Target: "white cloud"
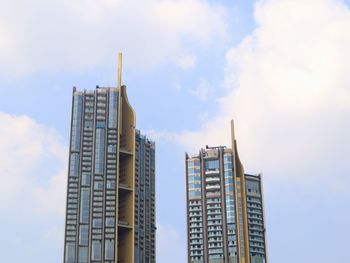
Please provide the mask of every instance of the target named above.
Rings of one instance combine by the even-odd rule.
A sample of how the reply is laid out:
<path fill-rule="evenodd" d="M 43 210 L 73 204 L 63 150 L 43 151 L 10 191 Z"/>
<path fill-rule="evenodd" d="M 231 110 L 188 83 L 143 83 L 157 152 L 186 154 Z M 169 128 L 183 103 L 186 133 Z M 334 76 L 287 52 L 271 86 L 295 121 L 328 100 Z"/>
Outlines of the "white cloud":
<path fill-rule="evenodd" d="M 63 214 L 64 208 L 64 200 L 66 185 L 66 148 L 63 143 L 61 137 L 52 129 L 38 123 L 26 116 L 15 116 L 0 112 L 0 174 L 1 178 L 0 191 L 0 207 L 2 211 L 26 211 L 28 216 L 34 213 L 41 216 Z"/>
<path fill-rule="evenodd" d="M 189 89 L 189 91 L 190 93 L 198 98 L 203 101 L 207 100 L 208 96 L 210 92 L 210 86 L 208 80 L 204 78 L 200 78 L 198 86 L 194 89 Z"/>
<path fill-rule="evenodd" d="M 147 137 L 154 141 L 173 141 L 175 142 L 179 140 L 180 139 L 178 134 L 165 130 L 161 131 L 153 130 L 153 129 L 144 132 Z"/>
<path fill-rule="evenodd" d="M 229 144 L 229 120 L 235 117 L 238 142 L 242 160 L 248 170 L 261 171 L 267 176 L 282 176 L 301 179 L 304 183 L 310 182 L 317 178 L 323 183 L 329 182 L 327 188 L 338 192 L 350 185 L 349 179 L 345 176 L 349 174 L 348 157 L 350 153 L 350 141 L 348 137 L 350 130 L 349 116 L 350 112 L 350 76 L 349 72 L 350 50 L 350 12 L 348 7 L 340 1 L 332 0 L 267 0 L 256 3 L 255 10 L 256 29 L 238 45 L 227 52 L 227 60 L 225 84 L 228 94 L 220 100 L 220 106 L 216 118 L 205 121 L 199 131 L 183 132 L 178 139 L 189 149 L 196 149 L 204 144 Z"/>
<path fill-rule="evenodd" d="M 181 55 L 176 58 L 175 59 L 175 64 L 179 67 L 183 69 L 189 69 L 194 68 L 196 64 L 196 60 L 197 60 L 195 55 L 191 54 L 185 54 Z"/>
<path fill-rule="evenodd" d="M 44 210 L 46 213 L 60 215 L 64 215 L 65 203 L 65 198 L 67 179 L 67 169 L 63 169 L 58 172 L 58 174 L 51 177 L 45 185 L 38 185 L 33 188 L 32 193 L 33 201 L 35 202 L 36 206 L 35 210 L 39 213 Z"/>
<path fill-rule="evenodd" d="M 88 0 L 70 1 L 66 0 L 56 1 L 33 0 L 29 2 L 23 1 L 12 2 L 4 1 L 0 10 L 0 70 L 5 73 L 18 74 L 24 74 L 40 70 L 48 71 L 57 70 L 79 70 L 115 62 L 117 51 L 123 51 L 127 58 L 128 64 L 140 69 L 150 69 L 158 65 L 172 62 L 175 57 L 181 57 L 190 43 L 202 46 L 214 44 L 226 38 L 226 9 L 218 4 L 213 4 L 200 0 L 146 0 L 142 1 L 130 0 L 112 0 L 94 1 Z M 190 66 L 194 63 L 193 58 L 182 57 L 182 66 Z"/>

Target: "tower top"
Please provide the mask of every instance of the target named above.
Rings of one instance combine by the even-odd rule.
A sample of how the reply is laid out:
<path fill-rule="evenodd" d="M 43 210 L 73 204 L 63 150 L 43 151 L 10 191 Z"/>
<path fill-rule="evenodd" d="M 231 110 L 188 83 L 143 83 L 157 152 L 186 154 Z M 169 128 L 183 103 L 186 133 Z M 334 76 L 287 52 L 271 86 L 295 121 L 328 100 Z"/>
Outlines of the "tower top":
<path fill-rule="evenodd" d="M 118 53 L 118 68 L 117 83 L 117 88 L 120 92 L 121 88 L 122 74 L 122 53 Z"/>
<path fill-rule="evenodd" d="M 234 148 L 235 136 L 234 125 L 234 121 L 235 120 L 231 119 L 231 141 L 232 151 Z"/>

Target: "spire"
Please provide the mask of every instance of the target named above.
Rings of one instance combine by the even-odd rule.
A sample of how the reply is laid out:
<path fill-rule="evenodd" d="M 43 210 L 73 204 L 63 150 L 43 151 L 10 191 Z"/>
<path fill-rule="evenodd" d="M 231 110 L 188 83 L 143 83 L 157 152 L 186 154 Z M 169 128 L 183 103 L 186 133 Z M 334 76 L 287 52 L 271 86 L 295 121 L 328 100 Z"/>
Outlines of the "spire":
<path fill-rule="evenodd" d="M 121 88 L 122 72 L 122 53 L 118 53 L 118 69 L 117 84 L 117 88 L 120 92 Z"/>
<path fill-rule="evenodd" d="M 235 148 L 235 136 L 234 125 L 234 121 L 232 118 L 231 123 L 231 146 L 232 148 L 230 149 L 234 150 Z"/>

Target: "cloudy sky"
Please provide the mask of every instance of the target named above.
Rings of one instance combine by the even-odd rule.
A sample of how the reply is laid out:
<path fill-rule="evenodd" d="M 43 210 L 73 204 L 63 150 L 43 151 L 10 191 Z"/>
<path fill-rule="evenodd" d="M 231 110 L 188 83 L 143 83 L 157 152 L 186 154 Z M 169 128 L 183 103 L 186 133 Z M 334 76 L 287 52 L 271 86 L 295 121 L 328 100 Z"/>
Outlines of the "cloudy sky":
<path fill-rule="evenodd" d="M 124 59 L 123 83 L 127 85 L 129 99 L 136 111 L 138 128 L 157 142 L 157 260 L 161 263 L 186 262 L 184 152 L 194 153 L 206 145 L 229 144 L 229 120 L 234 117 L 241 160 L 248 173 L 263 173 L 269 257 L 271 263 L 319 262 L 346 262 L 348 258 L 350 207 L 350 0 L 127 0 L 50 0 L 0 0 L 0 249 L 3 262 L 62 263 L 66 173 L 72 85 L 82 89 L 92 89 L 97 85 L 115 86 L 116 80 L 117 53 L 122 50 Z"/>

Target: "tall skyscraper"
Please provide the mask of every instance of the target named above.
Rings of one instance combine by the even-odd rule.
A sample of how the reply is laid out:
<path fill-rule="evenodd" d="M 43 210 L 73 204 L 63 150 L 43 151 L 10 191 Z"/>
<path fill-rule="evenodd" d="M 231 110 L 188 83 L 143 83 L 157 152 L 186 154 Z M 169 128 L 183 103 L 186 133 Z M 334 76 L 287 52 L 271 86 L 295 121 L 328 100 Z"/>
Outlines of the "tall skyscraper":
<path fill-rule="evenodd" d="M 152 243 L 144 239 L 142 244 L 138 244 L 140 225 L 147 230 L 154 226 L 154 217 L 148 216 L 146 223 L 135 219 L 135 214 L 145 216 L 149 214 L 148 210 L 140 212 L 139 202 L 135 197 L 139 198 L 139 188 L 148 190 L 148 186 L 139 186 L 134 176 L 148 178 L 148 184 L 153 184 L 152 199 L 141 204 L 154 213 L 154 143 L 152 155 L 153 159 L 144 157 L 149 151 L 135 151 L 139 146 L 140 135 L 135 135 L 135 114 L 127 99 L 126 87 L 121 85 L 121 55 L 119 55 L 118 78 L 117 88 L 99 87 L 91 91 L 79 91 L 74 88 L 73 93 L 69 162 L 64 250 L 64 263 L 127 263 L 140 262 L 135 260 L 135 244 L 142 248 L 146 245 L 151 248 L 153 253 L 149 253 L 150 258 L 154 253 L 154 228 L 149 238 L 153 238 Z M 146 158 L 148 167 L 153 167 L 152 173 L 139 168 L 138 161 Z M 142 196 L 148 198 L 148 192 Z"/>
<path fill-rule="evenodd" d="M 267 263 L 266 243 L 261 176 L 244 174 L 243 167 L 239 159 L 232 121 L 231 125 L 232 135 L 232 149 L 223 146 L 209 147 L 200 150 L 199 154 L 191 156 L 186 154 L 187 225 L 188 255 L 188 262 L 193 263 Z"/>

